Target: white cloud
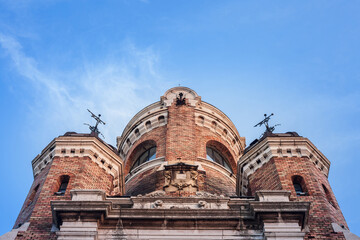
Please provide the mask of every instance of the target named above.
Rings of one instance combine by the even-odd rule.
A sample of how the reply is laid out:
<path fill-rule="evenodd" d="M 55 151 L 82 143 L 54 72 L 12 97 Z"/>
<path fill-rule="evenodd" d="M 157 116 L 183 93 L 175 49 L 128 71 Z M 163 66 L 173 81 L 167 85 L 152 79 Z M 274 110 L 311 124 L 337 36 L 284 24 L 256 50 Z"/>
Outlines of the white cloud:
<path fill-rule="evenodd" d="M 16 71 L 32 84 L 33 89 L 36 100 L 30 113 L 31 118 L 39 119 L 38 129 L 46 133 L 49 129 L 51 134 L 61 134 L 65 131 L 72 130 L 79 132 L 88 132 L 87 126 L 83 126 L 83 122 L 94 123 L 85 109 L 89 108 L 96 113 L 101 113 L 107 125 L 100 128 L 108 142 L 114 144 L 117 135 L 121 135 L 123 129 L 132 116 L 143 107 L 152 102 L 157 101 L 152 96 L 159 96 L 158 90 L 161 83 L 161 75 L 157 67 L 159 59 L 158 55 L 150 48 L 143 50 L 139 49 L 128 40 L 121 58 L 100 62 L 87 62 L 77 67 L 71 72 L 64 73 L 59 71 L 59 73 L 49 72 L 39 68 L 36 60 L 24 54 L 21 44 L 14 38 L 0 33 L 0 44 L 6 51 L 14 64 Z"/>

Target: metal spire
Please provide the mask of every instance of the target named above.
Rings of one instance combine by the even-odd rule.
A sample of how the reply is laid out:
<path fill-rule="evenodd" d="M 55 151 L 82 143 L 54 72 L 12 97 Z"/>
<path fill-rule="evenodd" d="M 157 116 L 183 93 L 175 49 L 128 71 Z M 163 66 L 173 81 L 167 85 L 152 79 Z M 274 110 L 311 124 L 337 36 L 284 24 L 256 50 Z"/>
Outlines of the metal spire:
<path fill-rule="evenodd" d="M 267 114 L 264 114 L 264 120 L 263 120 L 254 126 L 255 127 L 259 127 L 263 125 L 265 125 L 266 129 L 265 133 L 272 133 L 275 129 L 275 127 L 280 125 L 281 124 L 277 124 L 273 126 L 269 126 L 269 123 L 268 123 L 271 117 L 272 116 L 275 114 L 271 113 L 268 117 Z"/>
<path fill-rule="evenodd" d="M 90 129 L 92 134 L 98 135 L 99 134 L 104 138 L 105 138 L 103 134 L 99 131 L 98 127 L 99 123 L 105 125 L 105 122 L 100 119 L 101 115 L 102 114 L 98 114 L 98 116 L 97 116 L 88 109 L 87 108 L 88 112 L 92 115 L 90 116 L 96 120 L 96 122 L 95 126 L 91 126 L 90 124 L 84 123 L 84 124 L 89 126 L 89 130 Z"/>

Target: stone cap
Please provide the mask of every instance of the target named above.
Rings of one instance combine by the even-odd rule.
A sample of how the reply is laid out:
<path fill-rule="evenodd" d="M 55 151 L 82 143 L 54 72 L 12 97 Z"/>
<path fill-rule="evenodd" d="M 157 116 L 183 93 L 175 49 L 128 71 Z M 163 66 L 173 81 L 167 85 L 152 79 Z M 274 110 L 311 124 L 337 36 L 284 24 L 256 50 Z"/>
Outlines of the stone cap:
<path fill-rule="evenodd" d="M 260 190 L 255 192 L 255 198 L 257 201 L 264 202 L 289 202 L 289 198 L 291 193 L 290 191 L 276 190 Z"/>

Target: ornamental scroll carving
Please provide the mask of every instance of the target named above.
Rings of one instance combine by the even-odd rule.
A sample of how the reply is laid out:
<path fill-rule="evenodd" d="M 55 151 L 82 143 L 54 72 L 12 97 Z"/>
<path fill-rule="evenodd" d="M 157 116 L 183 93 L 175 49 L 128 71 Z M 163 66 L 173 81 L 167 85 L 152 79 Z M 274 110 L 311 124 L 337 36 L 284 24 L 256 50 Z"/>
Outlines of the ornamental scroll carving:
<path fill-rule="evenodd" d="M 197 180 L 198 176 L 198 172 L 197 170 L 198 166 L 186 164 L 184 163 L 176 163 L 178 164 L 169 165 L 165 166 L 164 174 L 164 178 L 165 180 L 163 188 L 165 192 L 184 191 L 192 192 L 196 192 L 198 189 L 198 185 Z"/>

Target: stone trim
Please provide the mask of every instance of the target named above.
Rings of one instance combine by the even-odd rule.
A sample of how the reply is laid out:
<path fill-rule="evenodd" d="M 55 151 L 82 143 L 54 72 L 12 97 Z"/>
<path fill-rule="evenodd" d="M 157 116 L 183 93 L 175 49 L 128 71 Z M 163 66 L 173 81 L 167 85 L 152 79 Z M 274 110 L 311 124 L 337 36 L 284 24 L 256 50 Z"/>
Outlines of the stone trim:
<path fill-rule="evenodd" d="M 330 162 L 308 139 L 301 137 L 267 137 L 253 147 L 241 157 L 238 163 L 238 182 L 239 190 L 242 195 L 246 195 L 248 188 L 248 177 L 273 158 L 295 157 L 308 159 L 326 176 L 328 176 L 330 166 Z"/>
<path fill-rule="evenodd" d="M 87 157 L 97 164 L 100 168 L 104 169 L 106 173 L 114 177 L 113 183 L 115 192 L 122 193 L 124 184 L 123 175 L 123 161 L 113 150 L 95 137 L 87 136 L 61 136 L 56 138 L 32 161 L 33 173 L 34 177 L 38 174 L 45 168 L 47 164 L 51 163 L 54 157 L 78 157 L 80 158 Z"/>
<path fill-rule="evenodd" d="M 255 193 L 255 199 L 259 201 L 260 202 L 289 202 L 291 193 L 290 191 L 272 190 L 260 190 Z"/>
<path fill-rule="evenodd" d="M 117 144 L 120 154 L 123 159 L 126 159 L 129 153 L 129 151 L 132 147 L 144 134 L 149 132 L 159 127 L 167 125 L 168 118 L 168 114 L 167 109 L 159 109 L 163 107 L 156 106 L 158 109 L 148 109 L 148 111 L 142 115 L 137 119 L 132 119 L 131 128 L 130 128 L 123 132 L 122 136 L 117 138 Z M 160 115 L 164 117 L 164 121 L 160 123 L 158 119 L 159 119 Z M 151 127 L 147 128 L 146 124 L 149 120 L 151 123 Z M 134 132 L 138 129 L 138 133 Z"/>
<path fill-rule="evenodd" d="M 104 198 L 100 201 L 98 197 L 104 193 L 96 190 L 86 191 L 73 190 L 74 195 L 78 196 L 86 192 L 88 200 L 74 198 L 70 201 L 52 201 L 51 204 L 54 222 L 61 230 L 56 234 L 63 239 L 73 239 L 77 236 L 92 237 L 91 233 L 97 231 L 96 236 L 106 237 L 106 233 L 101 231 L 101 224 L 106 224 L 107 233 L 115 234 L 117 236 L 132 232 L 142 238 L 146 235 L 138 233 L 146 230 L 158 231 L 164 228 L 167 220 L 171 220 L 172 231 L 179 231 L 183 225 L 183 221 L 196 221 L 197 225 L 196 229 L 211 229 L 214 235 L 221 236 L 219 232 L 227 231 L 228 237 L 237 232 L 239 239 L 261 239 L 260 236 L 265 236 L 265 239 L 273 239 L 284 238 L 297 240 L 304 236 L 310 203 L 306 202 L 290 202 L 284 198 L 289 192 L 283 191 L 263 191 L 260 195 L 264 196 L 262 202 L 253 199 L 235 198 L 204 194 L 200 193 L 192 197 L 168 197 L 159 193 L 143 196 L 123 198 Z M 144 227 L 126 228 L 126 223 L 132 225 L 141 224 Z M 218 223 L 209 228 L 208 221 L 215 221 Z M 151 229 L 144 225 L 146 221 L 151 221 Z M 189 231 L 189 236 L 198 236 L 190 234 L 195 229 L 191 228 L 185 231 Z M 121 229 L 118 229 L 118 221 L 121 221 Z M 277 196 L 278 201 L 273 201 L 274 196 Z M 58 226 L 62 221 L 62 225 Z"/>
<path fill-rule="evenodd" d="M 245 138 L 240 136 L 236 128 L 229 118 L 223 113 L 210 104 L 201 101 L 201 106 L 195 109 L 195 122 L 197 126 L 204 127 L 214 132 L 221 137 L 224 141 L 228 143 L 228 144 L 236 155 L 237 158 L 242 154 L 245 148 Z M 203 124 L 199 119 L 201 116 L 204 120 Z M 214 121 L 217 124 L 215 129 L 213 125 Z M 226 130 L 227 134 L 224 134 L 224 129 Z"/>
<path fill-rule="evenodd" d="M 130 180 L 138 174 L 147 170 L 155 167 L 159 165 L 163 165 L 168 163 L 165 161 L 165 157 L 160 157 L 146 162 L 142 164 L 131 170 L 127 176 L 125 178 L 125 183 L 129 182 Z"/>
<path fill-rule="evenodd" d="M 202 158 L 198 157 L 199 162 L 195 161 L 194 164 L 199 166 L 199 170 L 204 170 L 204 169 L 201 165 L 207 166 L 208 167 L 223 174 L 224 175 L 228 178 L 230 178 L 233 183 L 236 184 L 236 178 L 235 174 L 231 173 L 230 171 L 220 164 L 209 160 L 205 158 Z"/>

